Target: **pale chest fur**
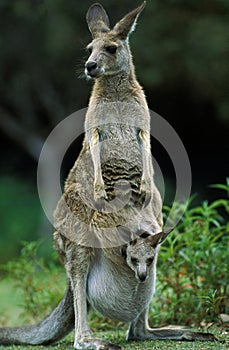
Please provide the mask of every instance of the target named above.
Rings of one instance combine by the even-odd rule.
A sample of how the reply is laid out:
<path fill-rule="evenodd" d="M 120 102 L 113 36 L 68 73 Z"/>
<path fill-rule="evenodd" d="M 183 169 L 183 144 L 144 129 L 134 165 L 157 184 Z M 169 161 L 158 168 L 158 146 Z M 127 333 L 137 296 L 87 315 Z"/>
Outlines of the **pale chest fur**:
<path fill-rule="evenodd" d="M 109 101 L 105 99 L 98 101 L 98 99 L 91 99 L 86 116 L 85 123 L 85 129 L 86 131 L 90 129 L 104 126 L 108 124 L 121 124 L 134 127 L 137 129 L 150 130 L 150 117 L 147 105 L 144 98 L 140 100 L 136 99 L 133 95 L 125 100 L 121 101 L 119 100 L 113 101 Z"/>

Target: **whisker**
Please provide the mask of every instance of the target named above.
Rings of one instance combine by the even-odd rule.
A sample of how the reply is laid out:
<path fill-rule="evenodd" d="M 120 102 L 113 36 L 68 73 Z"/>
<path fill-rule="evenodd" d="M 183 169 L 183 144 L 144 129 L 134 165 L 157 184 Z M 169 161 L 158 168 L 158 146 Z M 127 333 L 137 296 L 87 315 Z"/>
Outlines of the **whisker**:
<path fill-rule="evenodd" d="M 83 79 L 85 78 L 85 74 L 84 69 L 85 63 L 87 59 L 87 57 L 83 57 L 81 60 L 80 58 L 76 64 L 76 68 L 75 71 L 77 75 L 78 78 Z"/>

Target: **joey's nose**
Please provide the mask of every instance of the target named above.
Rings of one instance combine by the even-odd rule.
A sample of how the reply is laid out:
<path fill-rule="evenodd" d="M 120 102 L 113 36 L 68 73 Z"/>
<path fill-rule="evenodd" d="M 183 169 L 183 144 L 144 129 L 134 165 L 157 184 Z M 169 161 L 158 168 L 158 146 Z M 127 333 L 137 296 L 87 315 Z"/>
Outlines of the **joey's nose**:
<path fill-rule="evenodd" d="M 93 70 L 97 68 L 97 63 L 94 61 L 90 61 L 86 63 L 86 68 L 89 73 Z"/>
<path fill-rule="evenodd" d="M 143 282 L 146 280 L 147 274 L 146 273 L 142 273 L 138 275 L 140 281 Z"/>

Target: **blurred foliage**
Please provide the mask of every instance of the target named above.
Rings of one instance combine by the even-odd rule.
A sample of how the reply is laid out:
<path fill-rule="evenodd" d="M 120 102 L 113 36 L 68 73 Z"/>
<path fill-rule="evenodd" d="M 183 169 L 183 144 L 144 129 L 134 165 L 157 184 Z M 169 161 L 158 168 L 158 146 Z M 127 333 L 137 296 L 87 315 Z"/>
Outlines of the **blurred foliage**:
<path fill-rule="evenodd" d="M 29 243 L 23 242 L 23 246 L 19 260 L 10 261 L 5 265 L 0 266 L 2 270 L 6 272 L 8 277 L 13 280 L 15 289 L 16 287 L 21 293 L 21 302 L 19 305 L 23 310 L 20 316 L 25 322 L 32 322 L 40 320 L 44 316 L 50 313 L 54 309 L 58 302 L 62 298 L 63 290 L 64 290 L 65 274 L 60 269 L 59 264 L 57 264 L 58 257 L 56 252 L 51 254 L 48 265 L 45 263 L 44 259 L 39 257 L 38 250 L 41 243 L 33 241 Z"/>
<path fill-rule="evenodd" d="M 219 315 L 229 313 L 228 265 L 229 233 L 229 225 L 228 221 L 229 209 L 229 177 L 226 183 L 213 186 L 224 190 L 225 197 L 216 200 L 211 203 L 204 201 L 201 206 L 192 207 L 190 202 L 180 222 L 173 232 L 162 246 L 159 254 L 158 275 L 159 281 L 156 296 L 156 302 L 152 304 L 153 319 L 157 318 L 160 323 L 183 323 L 185 318 L 185 323 L 190 325 L 204 323 L 220 321 Z M 169 213 L 171 208 L 164 206 L 164 214 Z M 179 212 L 181 204 L 177 204 L 177 211 Z"/>
<path fill-rule="evenodd" d="M 135 54 L 136 60 L 141 68 L 141 77 L 147 86 L 154 85 L 170 85 L 175 86 L 178 81 L 184 81 L 203 98 L 212 99 L 217 110 L 218 117 L 228 121 L 229 107 L 226 96 L 226 78 L 228 55 L 227 48 L 227 44 L 229 37 L 228 13 L 229 5 L 226 1 L 203 1 L 199 2 L 174 0 L 175 1 L 150 1 L 144 14 L 143 25 L 138 29 L 142 32 L 136 35 Z"/>
<path fill-rule="evenodd" d="M 0 239 L 0 261 L 5 262 L 10 258 L 18 255 L 19 251 L 19 246 L 22 236 L 24 240 L 31 240 L 37 238 L 38 228 L 41 222 L 41 217 L 42 213 L 35 186 L 13 177 L 0 177 L 0 208 L 1 216 Z"/>
<path fill-rule="evenodd" d="M 204 201 L 201 206 L 193 207 L 191 201 L 180 223 L 162 246 L 159 254 L 157 290 L 150 307 L 150 319 L 152 325 L 175 324 L 192 325 L 205 327 L 211 322 L 220 323 L 220 314 L 229 314 L 228 283 L 228 262 L 229 226 L 228 222 L 229 206 L 228 196 L 223 197 L 210 203 Z M 57 254 L 51 254 L 48 265 L 37 254 L 39 243 L 31 242 L 23 245 L 20 258 L 1 267 L 7 272 L 7 276 L 13 280 L 16 286 L 21 292 L 22 300 L 21 305 L 24 310 L 23 315 L 26 319 L 39 320 L 52 310 L 62 297 L 64 290 L 64 274 L 57 263 Z M 99 330 L 106 330 L 123 327 L 122 323 L 105 318 L 93 310 L 89 318 L 92 328 Z M 224 195 L 229 189 L 229 178 L 226 184 L 219 185 L 224 191 Z M 171 208 L 164 207 L 166 214 Z"/>
<path fill-rule="evenodd" d="M 56 123 L 74 111 L 86 106 L 91 84 L 81 83 L 76 77 L 82 74 L 85 55 L 84 46 L 91 40 L 85 20 L 85 14 L 92 0 L 79 1 L 75 0 L 33 0 L 0 0 L 0 16 L 2 31 L 0 39 L 0 109 L 2 117 L 0 126 L 7 135 L 23 145 L 27 152 L 37 156 L 44 138 Z M 228 2 L 223 0 L 193 1 L 164 1 L 155 0 L 147 2 L 147 6 L 139 21 L 139 26 L 131 39 L 137 70 L 144 86 L 149 90 L 165 86 L 174 88 L 182 83 L 198 93 L 200 97 L 213 103 L 218 119 L 225 122 L 228 120 L 229 107 L 226 95 L 227 79 L 226 75 L 228 59 L 226 49 L 229 37 Z M 110 15 L 113 24 L 127 12 L 139 4 L 139 1 L 126 0 L 118 2 L 114 0 L 101 1 Z M 18 135 L 30 135 L 29 141 Z"/>

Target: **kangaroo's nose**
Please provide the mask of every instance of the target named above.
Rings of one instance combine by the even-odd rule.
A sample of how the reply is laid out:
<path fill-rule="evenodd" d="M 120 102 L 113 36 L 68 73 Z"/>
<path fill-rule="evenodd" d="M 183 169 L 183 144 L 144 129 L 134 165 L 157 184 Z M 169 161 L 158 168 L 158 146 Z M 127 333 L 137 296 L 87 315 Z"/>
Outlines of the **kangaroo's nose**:
<path fill-rule="evenodd" d="M 90 61 L 86 63 L 86 68 L 88 72 L 92 72 L 91 71 L 97 68 L 97 63 L 94 61 Z"/>

